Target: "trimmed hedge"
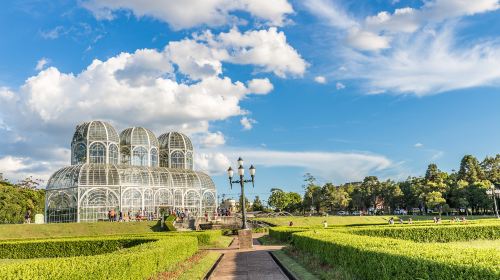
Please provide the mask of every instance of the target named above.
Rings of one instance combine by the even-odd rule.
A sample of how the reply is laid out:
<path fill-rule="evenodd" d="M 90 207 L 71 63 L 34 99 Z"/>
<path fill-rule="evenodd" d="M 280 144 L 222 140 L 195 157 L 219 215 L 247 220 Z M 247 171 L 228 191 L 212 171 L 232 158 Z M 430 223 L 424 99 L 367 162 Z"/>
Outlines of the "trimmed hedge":
<path fill-rule="evenodd" d="M 273 228 L 269 228 L 269 236 L 274 239 L 283 242 L 288 243 L 292 241 L 292 234 L 294 233 L 306 231 L 311 230 L 311 228 L 307 227 L 271 227 Z"/>
<path fill-rule="evenodd" d="M 198 245 L 210 245 L 215 243 L 222 235 L 222 231 L 220 230 L 208 230 L 206 231 L 195 231 L 173 232 L 168 232 L 167 231 L 166 236 L 189 236 L 196 237 L 198 241 Z"/>
<path fill-rule="evenodd" d="M 108 238 L 104 239 L 86 238 L 82 239 L 65 239 L 22 241 L 14 241 L 0 242 L 0 259 L 21 259 L 44 258 L 83 256 L 95 255 L 113 252 L 120 249 L 132 247 L 144 243 L 154 241 L 153 239 Z"/>
<path fill-rule="evenodd" d="M 175 219 L 176 221 L 176 216 L 172 215 L 168 215 L 170 216 L 167 216 L 164 223 L 166 227 L 167 231 L 177 231 L 177 230 L 174 225 Z"/>
<path fill-rule="evenodd" d="M 333 266 L 341 266 L 358 279 L 434 279 L 475 280 L 500 279 L 500 267 L 499 263 L 500 253 L 495 249 L 462 248 L 457 252 L 458 247 L 447 244 L 429 244 L 386 238 L 356 235 L 332 230 L 317 230 L 311 231 L 294 233 L 292 239 L 294 246 L 301 251 L 309 253 L 318 257 L 323 261 Z"/>
<path fill-rule="evenodd" d="M 378 227 L 358 229 L 353 229 L 352 232 L 356 234 L 363 235 L 383 237 L 410 240 L 417 242 L 446 242 L 465 241 L 483 239 L 493 240 L 496 239 L 500 239 L 500 223 L 485 223 L 483 224 L 476 224 L 466 225 L 460 224 L 444 226 L 427 226 L 399 227 Z"/>
<path fill-rule="evenodd" d="M 2 279 L 61 279 L 65 280 L 82 279 L 146 279 L 162 271 L 169 271 L 174 270 L 179 263 L 184 261 L 196 253 L 198 249 L 196 238 L 192 236 L 177 236 L 175 237 L 168 237 L 158 238 L 154 241 L 145 243 L 129 248 L 110 253 L 92 256 L 87 256 L 47 259 L 34 259 L 11 263 L 7 263 L 0 266 L 0 274 Z M 142 240 L 146 239 L 136 238 Z"/>

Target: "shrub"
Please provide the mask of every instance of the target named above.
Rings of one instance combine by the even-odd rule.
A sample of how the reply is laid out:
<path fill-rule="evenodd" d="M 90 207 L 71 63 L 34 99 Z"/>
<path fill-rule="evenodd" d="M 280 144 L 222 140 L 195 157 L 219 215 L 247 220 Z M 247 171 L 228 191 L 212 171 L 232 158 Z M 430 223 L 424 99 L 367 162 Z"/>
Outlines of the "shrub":
<path fill-rule="evenodd" d="M 166 216 L 165 220 L 165 224 L 167 231 L 177 231 L 177 230 L 173 224 L 175 222 L 176 218 L 176 216 L 172 215 L 168 215 L 170 216 Z"/>
<path fill-rule="evenodd" d="M 94 256 L 86 256 L 50 259 L 35 259 L 11 263 L 7 263 L 0 266 L 0 274 L 3 279 L 78 279 L 145 279 L 150 277 L 161 271 L 169 271 L 174 269 L 177 265 L 196 253 L 198 249 L 196 239 L 191 236 L 176 236 L 175 238 L 171 237 L 163 237 L 151 242 L 144 243 L 136 246 L 111 253 Z"/>
<path fill-rule="evenodd" d="M 222 237 L 222 231 L 220 230 L 208 230 L 206 231 L 198 231 L 176 232 L 169 232 L 168 231 L 167 236 L 191 236 L 196 237 L 198 241 L 198 245 L 209 245 L 214 243 L 218 240 L 221 235 Z"/>
<path fill-rule="evenodd" d="M 467 225 L 460 224 L 444 226 L 427 226 L 399 227 L 389 227 L 354 229 L 352 232 L 356 234 L 372 236 L 386 237 L 416 241 L 417 242 L 446 242 L 465 241 L 481 239 L 500 239 L 500 223 L 480 223 Z"/>
<path fill-rule="evenodd" d="M 417 243 L 409 241 L 377 237 L 363 236 L 330 230 L 320 230 L 316 231 L 298 232 L 293 234 L 293 243 L 296 248 L 314 255 L 318 257 L 323 261 L 333 266 L 340 266 L 358 279 L 442 279 L 467 280 L 480 279 L 500 279 L 500 268 L 498 264 L 500 253 L 494 249 L 488 249 L 464 248 L 460 249 L 460 254 L 456 254 L 458 247 L 448 244 L 433 244 Z"/>
<path fill-rule="evenodd" d="M 283 242 L 288 243 L 292 241 L 292 234 L 295 233 L 310 230 L 310 228 L 306 227 L 273 227 L 269 229 L 269 236 L 274 239 Z"/>
<path fill-rule="evenodd" d="M 144 243 L 154 241 L 153 239 L 144 239 L 136 238 L 132 239 L 128 238 L 107 238 L 103 239 L 87 238 L 82 239 L 60 239 L 50 240 L 16 241 L 0 242 L 0 258 L 9 259 L 23 259 L 59 257 L 84 256 L 108 253 L 121 249 L 135 246 Z"/>

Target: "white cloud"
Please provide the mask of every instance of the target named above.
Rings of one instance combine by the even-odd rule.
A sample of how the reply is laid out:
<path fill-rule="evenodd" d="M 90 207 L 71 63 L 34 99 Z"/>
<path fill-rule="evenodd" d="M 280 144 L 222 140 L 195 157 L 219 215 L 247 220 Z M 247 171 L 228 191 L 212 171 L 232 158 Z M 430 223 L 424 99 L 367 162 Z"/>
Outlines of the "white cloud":
<path fill-rule="evenodd" d="M 0 153 L 0 157 L 11 157 L 24 165 L 18 173 L 29 172 L 48 175 L 56 169 L 69 163 L 69 153 L 53 152 L 68 146 L 75 125 L 83 121 L 98 119 L 110 121 L 119 130 L 134 125 L 147 127 L 159 133 L 176 129 L 191 135 L 206 135 L 201 145 L 214 147 L 226 143 L 221 132 L 209 132 L 210 122 L 241 116 L 250 113 L 241 107 L 240 101 L 253 94 L 266 94 L 274 89 L 269 78 L 257 78 L 246 81 L 234 80 L 223 74 L 223 64 L 228 63 L 244 64 L 260 71 L 274 72 L 282 76 L 302 74 L 305 63 L 294 49 L 287 44 L 285 35 L 275 29 L 241 33 L 235 30 L 221 34 L 197 36 L 180 41 L 171 41 L 163 50 L 141 49 L 131 53 L 124 52 L 103 61 L 95 59 L 88 67 L 77 73 L 65 73 L 54 67 L 45 67 L 37 74 L 27 79 L 18 89 L 0 88 L 0 101 L 4 106 L 0 113 L 0 146 L 4 147 Z M 304 66 L 300 71 L 294 65 L 297 61 Z M 245 117 L 250 127 L 256 122 Z M 243 40 L 239 42 L 230 41 L 238 38 Z M 31 164 L 31 162 L 42 162 L 45 164 Z M 285 55 L 293 55 L 288 61 Z M 273 56 L 280 57 L 273 61 Z M 255 63 L 249 58 L 256 59 Z"/>
<path fill-rule="evenodd" d="M 288 76 L 302 76 L 307 68 L 307 63 L 293 47 L 288 44 L 284 33 L 272 27 L 268 29 L 256 30 L 252 30 L 242 33 L 236 29 L 232 29 L 228 32 L 223 32 L 215 35 L 208 31 L 201 34 L 195 35 L 193 39 L 187 39 L 176 42 L 170 42 L 166 48 L 165 51 L 175 65 L 179 66 L 179 71 L 195 80 L 222 74 L 222 62 L 225 62 L 244 65 L 252 65 L 257 67 L 256 71 L 263 72 L 272 72 L 278 76 L 284 78 Z M 264 85 L 264 81 L 260 81 L 261 85 Z"/>
<path fill-rule="evenodd" d="M 49 59 L 43 57 L 39 60 L 38 61 L 35 67 L 35 70 L 39 71 L 43 69 L 50 61 Z"/>
<path fill-rule="evenodd" d="M 213 175 L 225 173 L 227 169 L 230 165 L 230 161 L 227 156 L 222 153 L 216 152 L 217 153 L 207 152 L 199 152 L 194 154 L 194 158 L 195 168 L 197 170 L 203 171 Z"/>
<path fill-rule="evenodd" d="M 424 146 L 422 143 L 418 142 L 419 143 L 414 144 L 415 149 L 416 148 L 420 148 Z"/>
<path fill-rule="evenodd" d="M 314 79 L 314 81 L 320 84 L 325 84 L 327 81 L 325 77 L 323 76 L 316 76 Z"/>
<path fill-rule="evenodd" d="M 339 90 L 345 89 L 346 87 L 343 83 L 339 82 L 337 82 L 336 85 L 336 89 Z"/>
<path fill-rule="evenodd" d="M 246 162 L 254 164 L 258 170 L 262 167 L 296 167 L 305 169 L 307 171 L 338 183 L 342 182 L 362 180 L 366 176 L 376 174 L 384 174 L 394 172 L 396 167 L 386 156 L 366 153 L 351 153 L 316 151 L 286 151 L 259 149 L 249 149 L 232 147 L 228 147 L 215 154 L 223 154 L 225 159 L 234 158 L 240 156 L 244 158 Z M 228 160 L 215 169 L 220 173 L 226 170 L 229 165 L 230 161 Z"/>
<path fill-rule="evenodd" d="M 206 133 L 202 139 L 201 142 L 201 146 L 207 148 L 212 148 L 223 145 L 226 143 L 224 135 L 219 131 L 218 131 L 214 133 Z"/>
<path fill-rule="evenodd" d="M 270 82 L 268 78 L 263 78 L 265 79 L 254 79 L 248 82 L 248 88 L 252 93 L 259 94 L 266 94 L 273 90 L 273 86 L 271 82 Z"/>
<path fill-rule="evenodd" d="M 57 26 L 52 29 L 45 31 L 40 31 L 40 34 L 42 38 L 47 39 L 55 39 L 59 38 L 62 34 L 66 34 L 67 31 L 65 30 L 63 26 Z"/>
<path fill-rule="evenodd" d="M 463 17 L 498 10 L 500 6 L 498 0 L 480 0 L 476 1 L 458 0 L 428 0 L 419 8 L 407 7 L 393 10 L 394 12 L 382 11 L 363 20 L 359 20 L 348 13 L 339 1 L 309 0 L 305 2 L 310 11 L 334 28 L 335 39 L 331 44 L 336 46 L 336 55 L 335 60 L 339 60 L 342 66 L 346 65 L 347 70 L 331 73 L 342 79 L 361 79 L 365 81 L 366 92 L 425 95 L 434 94 L 459 89 L 481 86 L 500 86 L 500 70 L 497 66 L 500 62 L 500 44 L 498 40 L 486 38 L 472 39 L 465 42 L 455 39 L 459 22 Z M 331 55 L 331 49 L 327 49 L 324 54 Z M 338 44 L 343 41 L 343 45 Z"/>
<path fill-rule="evenodd" d="M 242 33 L 233 28 L 229 32 L 220 34 L 215 36 L 208 32 L 199 37 L 199 39 L 208 41 L 208 46 L 230 50 L 231 53 L 227 59 L 228 62 L 246 65 L 254 65 L 259 66 L 261 71 L 268 72 L 272 72 L 278 76 L 283 78 L 288 75 L 295 76 L 302 76 L 308 65 L 296 50 L 287 43 L 286 35 L 282 32 L 279 32 L 274 26 L 266 30 L 253 30 Z"/>
<path fill-rule="evenodd" d="M 268 25 L 281 26 L 286 22 L 286 16 L 294 12 L 290 3 L 286 0 L 275 0 L 271 1 L 265 0 L 193 0 L 177 1 L 167 0 L 163 1 L 153 0 L 138 1 L 132 0 L 90 0 L 80 3 L 83 7 L 91 11 L 97 19 L 103 19 L 110 20 L 114 19 L 116 11 L 123 10 L 131 11 L 137 17 L 149 16 L 168 23 L 172 28 L 176 30 L 205 25 L 210 26 L 219 26 L 231 23 L 238 23 L 238 19 L 233 12 L 246 12 Z"/>
<path fill-rule="evenodd" d="M 347 41 L 349 45 L 357 49 L 362 50 L 373 51 L 377 50 L 386 49 L 390 47 L 389 43 L 390 39 L 388 37 L 379 35 L 375 33 L 370 32 L 357 29 L 352 29 L 347 37 Z"/>
<path fill-rule="evenodd" d="M 253 128 L 253 124 L 257 123 L 257 121 L 253 119 L 245 117 L 244 117 L 240 119 L 240 123 L 243 127 L 243 130 L 251 130 Z"/>

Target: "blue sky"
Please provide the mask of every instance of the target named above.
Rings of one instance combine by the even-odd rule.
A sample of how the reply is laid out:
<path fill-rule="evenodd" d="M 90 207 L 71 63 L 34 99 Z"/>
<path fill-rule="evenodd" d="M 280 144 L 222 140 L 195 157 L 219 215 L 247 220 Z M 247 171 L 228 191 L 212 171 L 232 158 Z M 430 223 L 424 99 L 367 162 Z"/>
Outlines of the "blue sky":
<path fill-rule="evenodd" d="M 4 1 L 0 10 L 0 126 L 0 172 L 13 181 L 28 175 L 47 179 L 53 171 L 70 163 L 69 145 L 73 129 L 80 122 L 93 119 L 109 120 L 119 132 L 129 126 L 146 126 L 158 134 L 175 129 L 190 135 L 195 143 L 197 155 L 197 168 L 212 174 L 220 193 L 230 193 L 223 171 L 240 155 L 258 167 L 258 184 L 249 194 L 267 197 L 270 187 L 301 191 L 303 173 L 310 172 L 324 182 L 341 183 L 373 174 L 385 178 L 399 179 L 423 173 L 428 163 L 433 162 L 446 172 L 457 168 L 463 154 L 472 154 L 481 159 L 499 152 L 500 94 L 500 3 L 496 0 L 358 1 L 310 0 L 301 1 L 229 0 L 205 1 L 143 1 L 140 5 L 131 0 L 34 1 Z"/>

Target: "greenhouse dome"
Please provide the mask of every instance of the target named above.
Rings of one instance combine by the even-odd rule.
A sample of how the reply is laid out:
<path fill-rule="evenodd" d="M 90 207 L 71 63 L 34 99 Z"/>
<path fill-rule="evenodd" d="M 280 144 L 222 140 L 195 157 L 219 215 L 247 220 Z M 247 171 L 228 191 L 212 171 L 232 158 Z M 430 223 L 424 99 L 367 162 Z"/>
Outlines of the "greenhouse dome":
<path fill-rule="evenodd" d="M 163 134 L 158 137 L 160 149 L 160 166 L 174 168 L 180 168 L 193 169 L 193 147 L 190 139 L 185 135 L 181 133 L 175 132 L 171 132 Z"/>
<path fill-rule="evenodd" d="M 192 160 L 193 147 L 188 137 L 179 133 L 167 133 L 162 135 L 160 141 L 148 129 L 135 127 L 124 130 L 119 137 L 111 125 L 104 122 L 94 121 L 77 126 L 72 143 L 72 165 L 56 171 L 48 181 L 46 196 L 46 219 L 47 223 L 66 222 L 93 222 L 107 219 L 109 211 L 121 212 L 125 215 L 148 217 L 158 217 L 161 211 L 188 211 L 193 216 L 213 215 L 216 210 L 216 189 L 212 180 L 207 174 L 192 170 L 192 164 L 176 165 L 174 169 L 167 166 L 158 167 L 158 150 L 173 153 L 180 150 L 185 156 L 189 152 Z M 122 151 L 127 148 L 132 156 L 125 160 Z M 84 149 L 83 156 L 76 157 L 76 149 Z M 161 140 L 167 134 L 171 136 L 166 143 Z M 182 146 L 178 143 L 176 139 L 182 139 Z M 99 149 L 91 148 L 99 144 Z M 85 148 L 78 146 L 82 143 Z M 156 161 L 152 158 L 156 156 Z"/>

